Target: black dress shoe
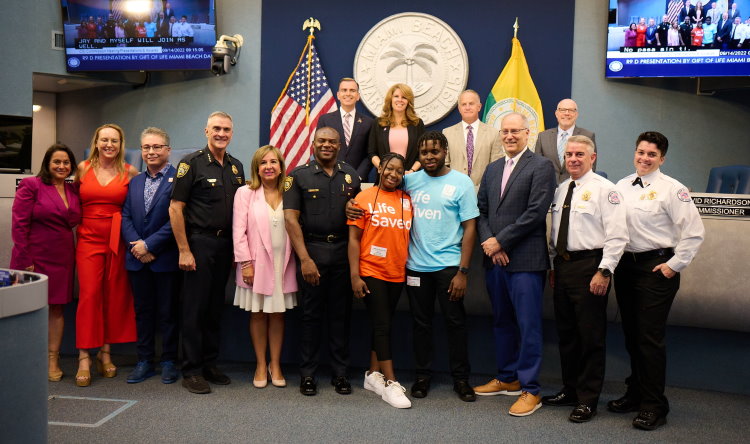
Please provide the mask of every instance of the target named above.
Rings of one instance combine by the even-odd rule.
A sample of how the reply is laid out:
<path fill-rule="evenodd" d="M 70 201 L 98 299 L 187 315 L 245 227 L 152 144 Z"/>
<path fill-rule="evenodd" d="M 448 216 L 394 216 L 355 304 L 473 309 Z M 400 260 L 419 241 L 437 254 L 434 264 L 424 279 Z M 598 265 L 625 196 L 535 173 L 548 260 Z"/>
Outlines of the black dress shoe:
<path fill-rule="evenodd" d="M 215 384 L 220 385 L 227 385 L 231 383 L 230 378 L 219 370 L 216 366 L 213 366 L 203 368 L 203 377 L 208 381 Z"/>
<path fill-rule="evenodd" d="M 207 394 L 211 392 L 211 389 L 209 385 L 203 377 L 199 375 L 191 375 L 189 376 L 184 376 L 182 382 L 183 387 L 185 387 L 189 392 L 197 394 Z"/>
<path fill-rule="evenodd" d="M 331 380 L 331 385 L 333 385 L 337 393 L 343 395 L 347 395 L 352 393 L 352 388 L 350 382 L 346 376 L 338 376 Z"/>
<path fill-rule="evenodd" d="M 425 398 L 429 392 L 430 386 L 430 379 L 426 378 L 417 378 L 417 379 L 411 388 L 411 393 L 414 398 Z"/>
<path fill-rule="evenodd" d="M 579 403 L 570 414 L 569 419 L 571 422 L 581 423 L 590 421 L 596 414 L 596 410 L 587 405 L 583 403 Z"/>
<path fill-rule="evenodd" d="M 638 415 L 633 421 L 633 426 L 640 429 L 647 430 L 654 430 L 661 426 L 666 424 L 666 415 L 661 415 L 657 413 L 649 411 L 641 410 Z"/>
<path fill-rule="evenodd" d="M 313 377 L 303 377 L 301 381 L 300 388 L 300 393 L 306 396 L 313 396 L 317 394 L 317 386 L 315 382 Z"/>
<path fill-rule="evenodd" d="M 472 402 L 476 400 L 476 396 L 475 392 L 471 386 L 469 385 L 467 380 L 459 380 L 454 382 L 453 390 L 457 393 L 460 399 L 465 402 Z"/>
<path fill-rule="evenodd" d="M 639 411 L 640 401 L 633 397 L 627 394 L 622 397 L 616 400 L 609 401 L 607 404 L 607 409 L 615 413 L 625 413 Z"/>
<path fill-rule="evenodd" d="M 562 390 L 554 395 L 546 396 L 542 397 L 542 404 L 548 406 L 577 406 L 578 402 L 576 394 L 568 392 Z"/>

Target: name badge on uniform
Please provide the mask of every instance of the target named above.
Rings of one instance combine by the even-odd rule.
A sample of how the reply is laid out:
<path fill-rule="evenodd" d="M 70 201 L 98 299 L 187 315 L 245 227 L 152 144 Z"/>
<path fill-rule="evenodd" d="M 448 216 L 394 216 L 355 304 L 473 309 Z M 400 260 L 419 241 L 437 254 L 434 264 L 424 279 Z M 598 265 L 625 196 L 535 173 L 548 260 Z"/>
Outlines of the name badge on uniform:
<path fill-rule="evenodd" d="M 378 246 L 372 245 L 370 249 L 370 254 L 374 256 L 385 258 L 387 254 L 387 248 Z"/>
<path fill-rule="evenodd" d="M 420 287 L 420 277 L 416 276 L 407 276 L 406 286 Z"/>
<path fill-rule="evenodd" d="M 210 183 L 214 183 L 218 180 L 214 178 L 209 178 L 206 180 Z"/>

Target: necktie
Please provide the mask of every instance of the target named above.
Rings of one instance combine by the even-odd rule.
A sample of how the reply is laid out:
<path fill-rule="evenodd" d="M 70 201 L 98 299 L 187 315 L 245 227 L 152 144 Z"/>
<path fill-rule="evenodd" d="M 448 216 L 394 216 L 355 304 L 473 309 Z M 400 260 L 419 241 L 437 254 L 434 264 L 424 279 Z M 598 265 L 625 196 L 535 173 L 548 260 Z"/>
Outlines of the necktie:
<path fill-rule="evenodd" d="M 351 134 L 351 115 L 350 113 L 346 113 L 344 117 L 344 132 L 346 145 L 348 146 L 350 142 Z"/>
<path fill-rule="evenodd" d="M 470 124 L 467 128 L 466 146 L 468 167 L 468 175 L 471 175 L 472 169 L 474 149 L 474 141 L 473 128 Z"/>
<path fill-rule="evenodd" d="M 501 185 L 501 197 L 504 193 L 504 192 L 507 182 L 512 171 L 513 162 L 514 162 L 512 158 L 508 158 L 506 162 L 503 173 Z"/>
<path fill-rule="evenodd" d="M 644 187 L 643 183 L 640 177 L 638 177 L 632 182 L 632 186 L 640 185 L 642 189 Z"/>
<path fill-rule="evenodd" d="M 576 186 L 575 181 L 571 180 L 563 205 L 563 209 L 560 222 L 556 244 L 556 252 L 565 259 L 569 259 L 569 255 L 567 251 L 567 245 L 570 213 L 570 209 L 573 191 Z"/>
<path fill-rule="evenodd" d="M 564 166 L 564 159 L 565 145 L 568 135 L 567 131 L 563 131 L 560 136 L 557 149 L 558 153 L 558 158 L 559 156 L 561 166 Z"/>

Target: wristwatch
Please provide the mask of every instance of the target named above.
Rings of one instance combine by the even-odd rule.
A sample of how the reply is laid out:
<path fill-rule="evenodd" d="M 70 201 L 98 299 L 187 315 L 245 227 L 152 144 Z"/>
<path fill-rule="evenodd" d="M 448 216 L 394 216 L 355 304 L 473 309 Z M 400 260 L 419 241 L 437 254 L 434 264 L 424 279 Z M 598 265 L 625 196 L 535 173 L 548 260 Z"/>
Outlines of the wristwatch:
<path fill-rule="evenodd" d="M 598 271 L 599 272 L 601 273 L 603 277 L 608 278 L 612 276 L 612 272 L 608 269 L 604 268 L 599 268 Z"/>
<path fill-rule="evenodd" d="M 469 268 L 465 267 L 459 267 L 458 271 L 466 275 L 469 273 Z"/>

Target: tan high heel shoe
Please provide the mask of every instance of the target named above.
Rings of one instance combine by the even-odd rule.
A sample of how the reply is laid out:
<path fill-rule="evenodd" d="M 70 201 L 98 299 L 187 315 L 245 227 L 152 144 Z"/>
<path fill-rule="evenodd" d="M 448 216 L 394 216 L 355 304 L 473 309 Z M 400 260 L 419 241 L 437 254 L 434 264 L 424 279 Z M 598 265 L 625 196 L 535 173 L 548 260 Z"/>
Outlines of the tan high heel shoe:
<path fill-rule="evenodd" d="M 275 379 L 273 374 L 271 371 L 270 364 L 268 367 L 268 373 L 270 376 L 272 385 L 276 387 L 286 387 L 287 384 L 285 378 Z"/>
<path fill-rule="evenodd" d="M 59 369 L 57 370 L 48 370 L 48 380 L 52 382 L 57 382 L 61 380 L 63 376 L 63 371 Z M 59 351 L 48 351 L 48 361 L 55 359 L 59 361 Z"/>
<path fill-rule="evenodd" d="M 97 370 L 101 376 L 108 378 L 114 378 L 117 373 L 117 367 L 111 362 L 105 364 L 100 356 L 104 354 L 110 355 L 109 351 L 100 350 L 97 354 L 96 362 Z"/>
<path fill-rule="evenodd" d="M 89 365 L 92 363 L 90 362 L 91 358 L 90 355 L 85 357 L 79 357 L 79 369 L 76 374 L 76 385 L 80 387 L 88 387 L 91 383 L 91 375 L 90 370 L 80 370 L 80 362 L 87 359 L 89 360 Z"/>

